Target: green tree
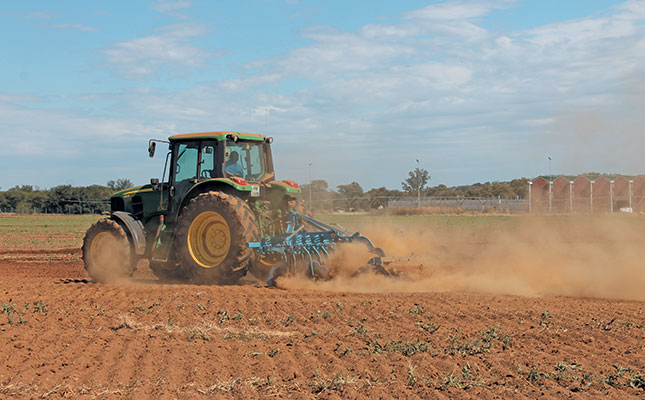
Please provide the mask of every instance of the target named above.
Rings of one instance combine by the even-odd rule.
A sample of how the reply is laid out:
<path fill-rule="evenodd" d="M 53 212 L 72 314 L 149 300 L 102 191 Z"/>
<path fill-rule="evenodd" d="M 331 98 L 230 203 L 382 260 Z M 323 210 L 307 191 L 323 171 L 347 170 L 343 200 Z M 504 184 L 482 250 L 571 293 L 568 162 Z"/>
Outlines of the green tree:
<path fill-rule="evenodd" d="M 305 184 L 301 186 L 303 200 L 309 201 L 310 190 L 311 188 L 311 195 L 313 204 L 307 206 L 313 209 L 329 209 L 332 207 L 333 199 L 337 194 L 329 189 L 328 183 L 324 180 L 314 180 L 309 184 Z"/>
<path fill-rule="evenodd" d="M 135 185 L 130 180 L 126 178 L 120 178 L 115 181 L 110 179 L 107 183 L 107 187 L 113 190 L 114 191 L 120 191 L 131 187 Z"/>
<path fill-rule="evenodd" d="M 369 204 L 370 208 L 386 207 L 388 203 L 388 196 L 390 196 L 390 191 L 385 187 L 380 187 L 378 188 L 374 188 L 365 193 L 369 200 Z"/>
<path fill-rule="evenodd" d="M 513 190 L 515 195 L 522 199 L 526 198 L 528 190 L 528 185 L 529 179 L 527 178 L 518 178 L 520 179 L 515 179 L 510 182 L 509 184 Z"/>
<path fill-rule="evenodd" d="M 496 181 L 491 184 L 492 193 L 494 197 L 509 198 L 514 198 L 516 197 L 515 193 L 510 185 L 506 183 Z"/>
<path fill-rule="evenodd" d="M 311 183 L 312 190 L 314 193 L 319 192 L 325 192 L 329 190 L 328 183 L 324 180 L 312 180 Z"/>
<path fill-rule="evenodd" d="M 416 168 L 409 172 L 409 177 L 405 179 L 402 183 L 402 189 L 406 192 L 410 194 L 415 194 L 419 191 L 423 191 L 430 178 L 429 173 L 427 170 L 420 168 Z"/>
<path fill-rule="evenodd" d="M 438 186 L 427 188 L 424 193 L 430 196 L 445 197 L 452 197 L 457 195 L 457 191 L 453 188 L 448 188 L 446 185 L 442 184 L 436 185 Z"/>
<path fill-rule="evenodd" d="M 364 193 L 362 188 L 358 182 L 353 182 L 349 184 L 337 186 L 338 191 L 341 196 L 346 200 L 349 207 L 356 208 L 360 205 L 360 199 Z"/>

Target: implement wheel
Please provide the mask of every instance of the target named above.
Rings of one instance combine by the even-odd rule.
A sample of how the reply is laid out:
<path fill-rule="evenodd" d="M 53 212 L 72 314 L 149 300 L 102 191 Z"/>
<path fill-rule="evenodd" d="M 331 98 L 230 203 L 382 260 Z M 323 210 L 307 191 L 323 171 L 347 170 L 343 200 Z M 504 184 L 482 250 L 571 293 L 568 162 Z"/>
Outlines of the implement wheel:
<path fill-rule="evenodd" d="M 134 271 L 136 266 L 136 259 L 133 255 L 132 249 L 126 233 L 122 226 L 115 221 L 108 218 L 99 220 L 89 228 L 83 240 L 82 255 L 84 266 L 90 277 L 99 282 L 110 282 L 130 277 Z"/>
<path fill-rule="evenodd" d="M 245 202 L 239 198 L 222 192 L 209 192 L 201 194 L 194 198 L 183 208 L 179 217 L 176 234 L 178 257 L 182 270 L 187 278 L 197 284 L 234 284 L 247 273 L 249 264 L 254 258 L 254 251 L 246 246 L 248 242 L 257 241 L 259 235 L 254 214 Z"/>

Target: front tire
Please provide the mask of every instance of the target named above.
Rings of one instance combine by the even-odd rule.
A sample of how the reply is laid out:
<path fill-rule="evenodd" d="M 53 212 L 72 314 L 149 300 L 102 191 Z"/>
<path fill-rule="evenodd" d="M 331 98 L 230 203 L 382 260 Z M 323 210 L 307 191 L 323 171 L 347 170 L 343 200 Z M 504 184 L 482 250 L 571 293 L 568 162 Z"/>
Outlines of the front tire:
<path fill-rule="evenodd" d="M 238 197 L 220 192 L 209 192 L 201 194 L 194 198 L 182 209 L 177 227 L 176 238 L 179 262 L 186 277 L 194 283 L 203 284 L 234 284 L 247 273 L 249 264 L 254 258 L 253 249 L 247 247 L 247 242 L 256 241 L 259 235 L 254 214 L 246 203 Z"/>
<path fill-rule="evenodd" d="M 117 281 L 122 279 L 131 277 L 136 267 L 136 259 L 133 255 L 132 247 L 125 231 L 122 226 L 110 218 L 106 218 L 98 221 L 89 228 L 83 240 L 82 253 L 85 268 L 90 277 L 96 281 L 103 283 Z"/>

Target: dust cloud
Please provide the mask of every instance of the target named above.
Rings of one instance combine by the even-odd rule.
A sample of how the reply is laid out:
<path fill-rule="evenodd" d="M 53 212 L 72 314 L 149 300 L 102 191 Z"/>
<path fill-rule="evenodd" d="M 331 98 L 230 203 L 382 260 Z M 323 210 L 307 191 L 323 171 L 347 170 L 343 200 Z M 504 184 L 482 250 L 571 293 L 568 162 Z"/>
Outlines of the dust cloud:
<path fill-rule="evenodd" d="M 352 276 L 371 256 L 366 250 L 354 246 L 341 248 L 328 262 L 333 279 L 323 282 L 294 277 L 282 278 L 278 281 L 278 287 L 333 291 L 368 292 L 441 292 L 451 291 L 524 296 L 560 296 L 636 300 L 645 300 L 645 239 L 643 235 L 644 222 L 640 216 L 545 216 L 539 217 L 511 217 L 511 223 L 495 225 L 445 229 L 433 225 L 426 227 L 417 222 L 407 228 L 391 222 L 375 223 L 361 227 L 361 232 L 370 237 L 376 245 L 384 248 L 388 256 L 400 256 L 386 266 L 403 272 L 401 277 L 393 278 L 375 274 L 361 274 Z"/>
<path fill-rule="evenodd" d="M 554 156 L 553 171 L 555 175 L 562 173 L 575 174 L 595 171 L 626 174 L 642 174 L 643 160 L 642 149 L 645 144 L 645 115 L 642 111 L 645 104 L 645 83 L 639 74 L 632 76 L 625 76 L 621 91 L 615 96 L 606 96 L 594 106 L 585 107 L 565 107 L 555 116 L 548 132 L 535 146 L 541 150 L 542 154 Z"/>
<path fill-rule="evenodd" d="M 95 253 L 90 255 L 87 263 L 88 273 L 92 278 L 98 282 L 112 284 L 118 284 L 123 285 L 133 283 L 131 278 L 133 267 L 133 261 L 130 255 L 131 251 L 128 242 L 119 240 L 115 237 L 110 237 L 102 240 L 96 249 L 92 249 Z"/>

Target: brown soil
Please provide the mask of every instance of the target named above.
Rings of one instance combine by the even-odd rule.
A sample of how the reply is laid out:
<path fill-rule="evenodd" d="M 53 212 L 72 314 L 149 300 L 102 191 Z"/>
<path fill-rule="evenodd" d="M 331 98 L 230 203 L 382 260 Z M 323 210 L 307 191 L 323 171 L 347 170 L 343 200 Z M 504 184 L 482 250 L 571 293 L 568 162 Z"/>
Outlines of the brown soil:
<path fill-rule="evenodd" d="M 453 292 L 397 293 L 354 293 L 339 291 L 265 288 L 250 278 L 242 285 L 226 287 L 160 284 L 143 264 L 130 283 L 119 285 L 100 285 L 89 281 L 76 252 L 65 249 L 48 258 L 15 252 L 13 257 L 0 261 L 0 302 L 4 307 L 0 319 L 0 397 L 5 398 L 299 398 L 574 398 L 645 398 L 645 302 L 563 297 L 534 298 Z"/>

